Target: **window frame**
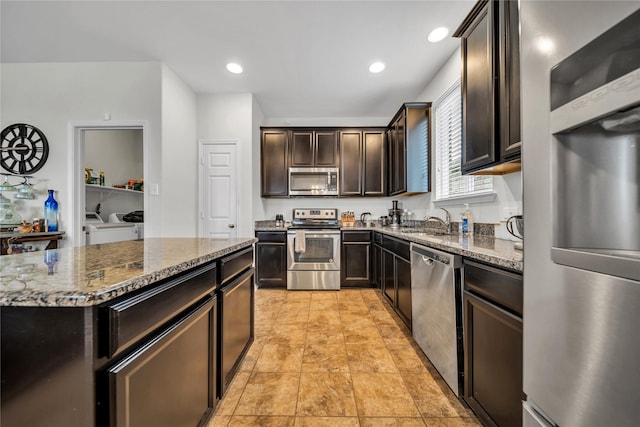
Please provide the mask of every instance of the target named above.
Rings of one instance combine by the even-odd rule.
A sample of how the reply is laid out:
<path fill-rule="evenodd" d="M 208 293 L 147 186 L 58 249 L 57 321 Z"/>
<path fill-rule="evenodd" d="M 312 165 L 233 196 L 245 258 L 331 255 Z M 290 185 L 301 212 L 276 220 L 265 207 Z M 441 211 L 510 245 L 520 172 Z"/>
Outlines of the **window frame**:
<path fill-rule="evenodd" d="M 493 176 L 483 175 L 463 175 L 461 171 L 462 130 L 462 109 L 461 82 L 459 78 L 442 94 L 434 104 L 433 110 L 434 158 L 435 174 L 434 179 L 435 185 L 433 202 L 435 207 L 458 205 L 466 203 L 473 203 L 490 202 L 496 199 Z M 457 92 L 459 94 L 460 104 L 459 116 L 460 120 L 458 128 L 452 128 L 450 124 L 452 113 L 446 110 L 454 108 L 447 104 L 453 101 L 451 97 Z M 459 181 L 444 188 L 442 183 L 445 178 L 448 183 L 454 180 Z M 490 188 L 472 191 L 467 188 L 490 186 Z M 452 158 L 451 152 L 457 149 L 453 144 L 458 144 L 460 154 L 455 153 Z M 443 125 L 449 130 L 446 136 L 441 136 Z M 446 123 L 441 123 L 441 114 L 447 114 Z M 452 170 L 452 159 L 461 165 Z M 455 191 L 452 195 L 451 188 L 461 187 L 463 191 Z M 441 149 L 443 143 L 447 144 L 447 148 Z M 450 142 L 455 138 L 459 140 L 455 142 Z M 443 154 L 448 160 L 442 159 Z M 442 112 L 442 108 L 447 109 Z"/>

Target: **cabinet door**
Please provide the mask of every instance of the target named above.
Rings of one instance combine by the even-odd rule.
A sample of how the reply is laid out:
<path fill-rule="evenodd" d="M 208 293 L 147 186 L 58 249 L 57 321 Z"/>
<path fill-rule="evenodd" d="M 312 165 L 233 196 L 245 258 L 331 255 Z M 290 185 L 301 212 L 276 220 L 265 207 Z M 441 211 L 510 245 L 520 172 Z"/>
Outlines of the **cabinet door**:
<path fill-rule="evenodd" d="M 403 111 L 396 121 L 394 122 L 392 132 L 393 136 L 390 146 L 391 155 L 390 170 L 390 183 L 389 196 L 406 192 L 406 113 Z"/>
<path fill-rule="evenodd" d="M 371 246 L 370 242 L 345 242 L 342 244 L 341 273 L 341 286 L 371 286 Z"/>
<path fill-rule="evenodd" d="M 341 167 L 340 171 L 341 175 L 340 182 L 340 195 L 347 196 L 359 196 L 362 192 L 362 131 L 342 131 L 340 134 L 340 159 Z"/>
<path fill-rule="evenodd" d="M 364 157 L 363 161 L 364 175 L 363 192 L 364 196 L 382 196 L 386 195 L 386 160 L 385 135 L 383 131 L 367 131 L 363 132 L 364 150 Z"/>
<path fill-rule="evenodd" d="M 290 167 L 310 166 L 314 165 L 314 131 L 291 131 L 290 158 Z"/>
<path fill-rule="evenodd" d="M 376 287 L 381 289 L 382 287 L 383 270 L 382 253 L 382 247 L 378 245 L 373 245 L 373 281 Z"/>
<path fill-rule="evenodd" d="M 479 169 L 496 161 L 494 126 L 495 122 L 495 88 L 494 83 L 498 77 L 498 71 L 494 61 L 495 56 L 494 47 L 494 1 L 488 1 L 462 36 L 462 111 L 463 131 L 462 154 L 462 172 L 465 173 Z"/>
<path fill-rule="evenodd" d="M 219 290 L 219 299 L 220 303 L 219 312 L 219 347 L 220 351 L 219 370 L 219 396 L 222 397 L 234 376 L 245 353 L 253 341 L 254 333 L 254 324 L 253 313 L 254 306 L 253 269 L 250 269 L 237 279 Z"/>
<path fill-rule="evenodd" d="M 396 307 L 395 269 L 394 270 L 395 265 L 394 261 L 395 257 L 392 253 L 386 250 L 383 250 L 382 257 L 382 263 L 383 267 L 382 270 L 383 274 L 382 281 L 382 289 L 385 296 L 391 303 L 393 307 Z"/>
<path fill-rule="evenodd" d="M 338 136 L 337 131 L 315 131 L 315 156 L 314 165 L 317 167 L 335 167 L 339 166 Z"/>
<path fill-rule="evenodd" d="M 515 316 L 483 300 L 468 292 L 464 292 L 465 346 L 465 399 L 485 425 L 522 426 L 522 407 L 521 403 L 524 398 L 522 391 L 522 320 Z"/>
<path fill-rule="evenodd" d="M 397 292 L 397 297 L 396 306 L 397 312 L 408 327 L 411 329 L 412 308 L 411 299 L 411 263 L 399 257 L 395 257 L 395 277 Z"/>
<path fill-rule="evenodd" d="M 500 64 L 501 70 L 500 74 L 501 110 L 501 133 L 500 137 L 501 159 L 508 160 L 519 158 L 521 149 L 520 90 L 520 66 L 519 43 L 519 18 L 518 1 L 508 0 L 499 2 L 499 14 L 500 18 L 499 29 L 499 38 Z"/>
<path fill-rule="evenodd" d="M 288 196 L 288 163 L 287 159 L 288 155 L 288 133 L 284 130 L 264 130 L 262 133 L 261 156 L 261 194 L 263 197 L 278 196 Z"/>
<path fill-rule="evenodd" d="M 271 287 L 286 288 L 287 279 L 286 260 L 286 243 L 266 242 L 258 242 L 256 245 L 256 285 L 259 287 Z"/>
<path fill-rule="evenodd" d="M 213 408 L 215 400 L 215 334 L 216 302 L 215 297 L 211 297 L 188 315 L 158 335 L 136 351 L 108 370 L 107 374 L 111 398 L 109 402 L 111 408 L 110 413 L 113 417 L 110 422 L 110 426 L 138 426 L 147 425 L 172 427 L 176 425 L 197 425 Z M 153 398 L 149 399 L 152 391 Z"/>

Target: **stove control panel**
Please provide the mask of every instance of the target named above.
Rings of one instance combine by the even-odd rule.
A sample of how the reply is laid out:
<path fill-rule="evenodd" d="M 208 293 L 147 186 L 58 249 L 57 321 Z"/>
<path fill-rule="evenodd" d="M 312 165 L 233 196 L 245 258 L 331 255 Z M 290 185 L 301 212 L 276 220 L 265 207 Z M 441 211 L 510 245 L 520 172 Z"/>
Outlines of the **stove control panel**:
<path fill-rule="evenodd" d="M 338 216 L 338 209 L 293 209 L 293 219 L 326 220 L 337 220 Z"/>

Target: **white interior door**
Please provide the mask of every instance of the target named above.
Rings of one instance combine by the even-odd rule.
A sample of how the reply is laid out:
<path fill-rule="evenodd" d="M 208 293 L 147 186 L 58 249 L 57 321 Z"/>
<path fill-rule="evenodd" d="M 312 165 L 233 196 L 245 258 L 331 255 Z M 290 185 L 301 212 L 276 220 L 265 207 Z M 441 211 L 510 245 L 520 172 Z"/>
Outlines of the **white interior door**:
<path fill-rule="evenodd" d="M 201 146 L 201 178 L 201 236 L 215 238 L 235 238 L 237 234 L 237 160 L 236 153 L 238 145 L 234 142 L 217 142 L 213 143 L 203 142 Z"/>

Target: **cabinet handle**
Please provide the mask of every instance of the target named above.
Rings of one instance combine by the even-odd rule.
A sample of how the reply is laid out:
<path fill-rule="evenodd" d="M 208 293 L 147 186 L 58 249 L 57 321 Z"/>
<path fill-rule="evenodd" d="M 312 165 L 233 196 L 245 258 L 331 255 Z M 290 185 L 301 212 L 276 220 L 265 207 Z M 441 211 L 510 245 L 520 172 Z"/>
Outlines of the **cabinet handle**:
<path fill-rule="evenodd" d="M 235 228 L 235 224 L 228 224 L 228 228 Z"/>

